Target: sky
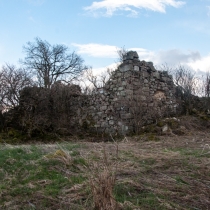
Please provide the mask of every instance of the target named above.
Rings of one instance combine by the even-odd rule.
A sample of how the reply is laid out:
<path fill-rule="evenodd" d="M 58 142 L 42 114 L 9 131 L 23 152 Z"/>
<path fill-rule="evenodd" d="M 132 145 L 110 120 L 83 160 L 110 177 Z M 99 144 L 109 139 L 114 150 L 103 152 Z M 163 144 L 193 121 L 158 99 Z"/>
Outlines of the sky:
<path fill-rule="evenodd" d="M 69 47 L 70 51 L 76 51 L 84 60 L 86 65 L 92 66 L 95 72 L 99 72 L 117 63 L 118 57 L 117 50 L 123 47 L 128 50 L 134 50 L 138 52 L 140 60 L 152 61 L 157 68 L 163 64 L 166 64 L 173 67 L 184 65 L 196 71 L 210 71 L 210 0 L 96 0 L 98 1 L 87 0 L 0 0 L 0 67 L 6 63 L 20 66 L 19 60 L 24 58 L 23 46 L 28 42 L 34 42 L 36 37 L 38 37 L 52 44 L 63 44 Z"/>

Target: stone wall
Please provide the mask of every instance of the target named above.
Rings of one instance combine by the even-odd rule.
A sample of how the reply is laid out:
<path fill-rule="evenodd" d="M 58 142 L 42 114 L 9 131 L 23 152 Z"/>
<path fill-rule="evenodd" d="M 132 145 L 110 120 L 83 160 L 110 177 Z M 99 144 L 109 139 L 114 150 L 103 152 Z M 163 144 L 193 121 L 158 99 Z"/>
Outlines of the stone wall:
<path fill-rule="evenodd" d="M 140 61 L 137 52 L 131 51 L 124 56 L 122 64 L 112 74 L 110 78 L 104 87 L 100 88 L 93 94 L 91 104 L 89 111 L 94 122 L 94 129 L 100 132 L 111 133 L 118 133 L 125 134 L 135 132 L 137 132 L 143 125 L 151 123 L 158 118 L 169 115 L 172 115 L 176 113 L 177 105 L 175 95 L 175 88 L 172 77 L 167 72 L 161 71 L 157 71 L 154 67 L 152 62 Z"/>

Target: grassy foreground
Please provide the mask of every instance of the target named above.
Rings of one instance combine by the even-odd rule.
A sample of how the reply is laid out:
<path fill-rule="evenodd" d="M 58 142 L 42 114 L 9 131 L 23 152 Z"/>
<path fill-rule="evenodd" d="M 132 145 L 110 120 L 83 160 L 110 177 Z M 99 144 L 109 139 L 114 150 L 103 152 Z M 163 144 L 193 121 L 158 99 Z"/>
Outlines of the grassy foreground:
<path fill-rule="evenodd" d="M 125 139 L 117 143 L 96 143 L 88 142 L 70 143 L 66 142 L 58 144 L 44 144 L 12 146 L 13 145 L 0 145 L 0 209 L 13 210 L 25 209 L 30 210 L 52 209 L 57 210 L 78 209 L 99 209 L 105 202 L 108 206 L 103 209 L 158 209 L 162 210 L 167 209 L 191 209 L 195 210 L 202 209 L 210 209 L 210 138 L 209 134 L 202 132 L 198 132 L 185 136 L 162 136 L 155 139 L 157 141 L 149 141 L 147 136 L 139 136 Z"/>

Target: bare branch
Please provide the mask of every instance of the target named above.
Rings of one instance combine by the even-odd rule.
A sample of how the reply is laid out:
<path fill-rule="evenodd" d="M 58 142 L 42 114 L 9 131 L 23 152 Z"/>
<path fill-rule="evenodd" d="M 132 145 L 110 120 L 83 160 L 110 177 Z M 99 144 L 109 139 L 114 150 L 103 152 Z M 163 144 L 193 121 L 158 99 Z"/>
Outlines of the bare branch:
<path fill-rule="evenodd" d="M 40 38 L 36 38 L 35 43 L 29 42 L 23 48 L 26 54 L 26 58 L 22 62 L 27 68 L 36 73 L 38 81 L 40 86 L 47 88 L 51 88 L 52 84 L 58 80 L 62 80 L 64 77 L 66 81 L 67 79 L 71 81 L 77 77 L 83 70 L 87 69 L 87 67 L 83 65 L 83 59 L 78 55 L 74 52 L 70 53 L 68 47 L 61 45 L 51 45 L 46 41 L 41 40 Z"/>
<path fill-rule="evenodd" d="M 4 106 L 4 109 L 9 109 L 18 105 L 19 104 L 20 92 L 24 87 L 31 86 L 33 83 L 30 77 L 29 73 L 28 73 L 23 69 L 17 69 L 15 66 L 7 64 L 6 65 L 2 67 L 2 69 L 0 73 L 0 103 L 3 108 Z"/>

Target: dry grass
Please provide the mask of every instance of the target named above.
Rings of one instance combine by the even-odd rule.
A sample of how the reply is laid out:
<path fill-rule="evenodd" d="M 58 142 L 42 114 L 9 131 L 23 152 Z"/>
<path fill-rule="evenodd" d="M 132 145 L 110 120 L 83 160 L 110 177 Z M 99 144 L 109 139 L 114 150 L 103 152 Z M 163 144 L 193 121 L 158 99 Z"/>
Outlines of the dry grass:
<path fill-rule="evenodd" d="M 94 208 L 94 209 L 99 210 L 115 210 L 119 209 L 119 206 L 114 197 L 114 196 L 113 192 L 116 180 L 116 176 L 117 168 L 118 163 L 109 159 L 105 146 L 103 146 L 102 153 L 101 161 L 99 161 L 96 163 L 91 163 L 89 160 L 89 171 L 90 169 L 89 178 L 89 182 L 93 198 Z M 116 160 L 118 157 L 118 147 L 116 144 Z M 101 155 L 100 152 L 99 155 Z"/>
<path fill-rule="evenodd" d="M 176 209 L 181 210 L 210 209 L 210 136 L 210 132 L 206 131 L 198 131 L 188 130 L 187 134 L 182 136 L 158 136 L 158 141 L 150 141 L 147 135 L 132 137 L 127 137 L 126 141 L 122 141 L 117 144 L 109 142 L 105 143 L 81 142 L 76 144 L 70 143 L 64 143 L 60 145 L 55 144 L 30 146 L 31 145 L 17 146 L 5 145 L 0 148 L 0 209 L 10 210 L 15 209 L 38 209 L 55 210 L 60 209 L 64 210 L 73 209 L 77 210 L 82 209 L 89 210 L 96 209 L 100 210 L 113 209 L 130 209 L 153 210 Z"/>

